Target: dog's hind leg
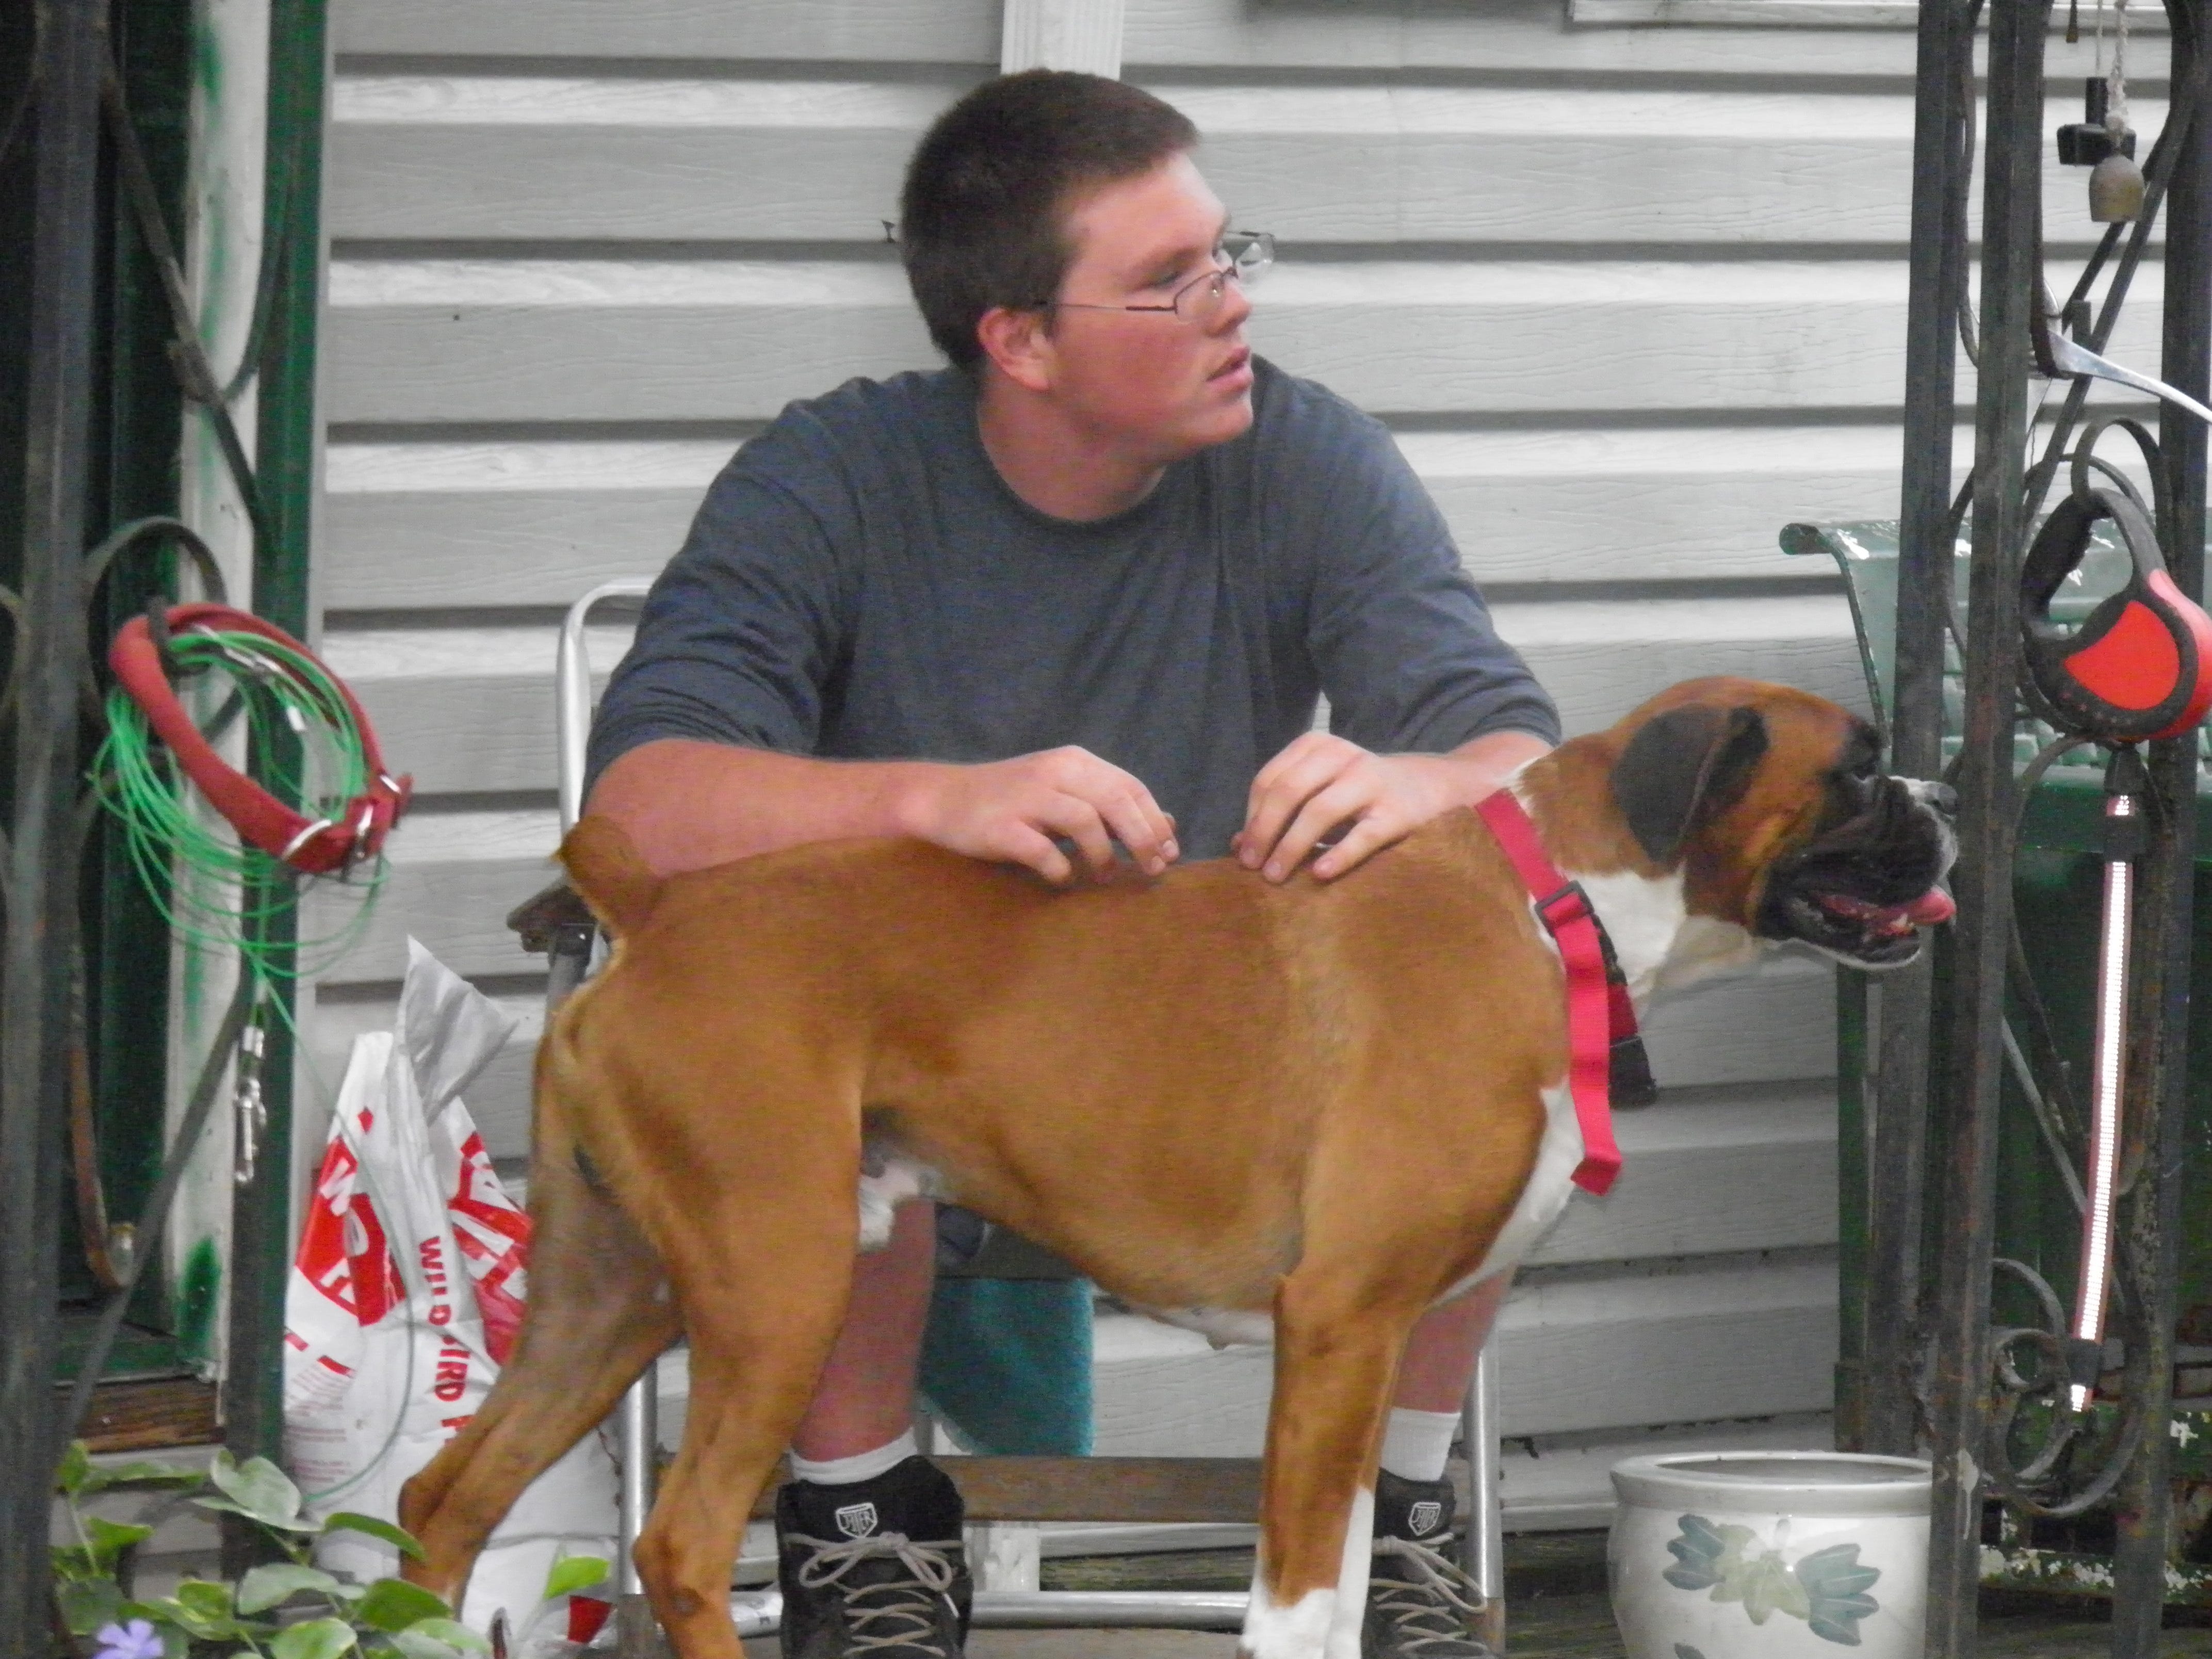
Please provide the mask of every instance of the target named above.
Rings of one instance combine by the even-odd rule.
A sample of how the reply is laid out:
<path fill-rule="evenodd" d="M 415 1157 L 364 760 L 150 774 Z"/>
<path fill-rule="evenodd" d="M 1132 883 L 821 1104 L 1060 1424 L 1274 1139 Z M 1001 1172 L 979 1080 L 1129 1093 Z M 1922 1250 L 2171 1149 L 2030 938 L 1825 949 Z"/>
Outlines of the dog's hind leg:
<path fill-rule="evenodd" d="M 847 1128 L 817 1136 L 793 1133 L 794 1125 L 836 1121 L 838 1110 L 808 1089 L 785 1095 L 777 1127 L 752 1139 L 752 1155 L 723 1153 L 713 1180 L 692 1184 L 714 1194 L 661 1242 L 690 1344 L 690 1401 L 683 1442 L 635 1553 L 639 1570 L 659 1620 L 682 1659 L 739 1659 L 742 1651 L 727 1610 L 730 1575 L 750 1510 L 804 1413 L 848 1299 L 856 1237 L 854 1185 L 859 1155 L 856 1108 Z M 727 1144 L 744 1148 L 750 1138 L 739 1123 L 762 1121 L 738 1108 L 726 1112 Z M 772 1163 L 757 1150 L 773 1140 Z"/>
<path fill-rule="evenodd" d="M 517 1346 L 476 1416 L 402 1491 L 399 1521 L 424 1546 L 424 1559 L 407 1564 L 407 1576 L 456 1604 L 477 1553 L 523 1490 L 602 1419 L 649 1360 L 673 1340 L 680 1328 L 657 1256 L 623 1210 L 586 1172 L 565 1114 L 543 1070 L 530 1192 L 532 1229 L 527 1298 Z"/>

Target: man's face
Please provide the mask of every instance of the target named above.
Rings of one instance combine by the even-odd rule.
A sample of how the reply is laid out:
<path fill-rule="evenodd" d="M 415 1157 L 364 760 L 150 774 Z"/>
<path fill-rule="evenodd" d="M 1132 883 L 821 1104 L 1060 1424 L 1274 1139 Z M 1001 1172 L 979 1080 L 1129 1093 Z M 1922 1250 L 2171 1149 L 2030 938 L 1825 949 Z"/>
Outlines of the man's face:
<path fill-rule="evenodd" d="M 1065 220 L 1075 252 L 1055 298 L 1062 303 L 1052 313 L 1053 394 L 1070 414 L 1106 443 L 1124 447 L 1138 459 L 1160 465 L 1241 434 L 1252 422 L 1250 354 L 1243 333 L 1251 307 L 1239 284 L 1230 282 L 1216 313 L 1197 324 L 1167 311 L 1121 311 L 1127 305 L 1166 307 L 1182 288 L 1218 267 L 1215 252 L 1228 225 L 1224 209 L 1187 155 L 1177 155 L 1144 175 L 1102 185 L 1074 201 Z"/>

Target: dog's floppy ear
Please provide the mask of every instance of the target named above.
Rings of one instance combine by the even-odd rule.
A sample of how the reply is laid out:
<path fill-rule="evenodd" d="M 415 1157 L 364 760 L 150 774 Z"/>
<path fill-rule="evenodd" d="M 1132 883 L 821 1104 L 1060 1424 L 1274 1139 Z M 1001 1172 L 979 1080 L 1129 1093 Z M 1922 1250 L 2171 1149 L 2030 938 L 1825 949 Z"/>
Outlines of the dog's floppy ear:
<path fill-rule="evenodd" d="M 1647 857 L 1662 866 L 1672 863 L 1696 824 L 1739 799 L 1769 744 L 1765 722 L 1756 708 L 1692 704 L 1672 709 L 1650 720 L 1638 730 L 1611 773 L 1612 793 Z"/>

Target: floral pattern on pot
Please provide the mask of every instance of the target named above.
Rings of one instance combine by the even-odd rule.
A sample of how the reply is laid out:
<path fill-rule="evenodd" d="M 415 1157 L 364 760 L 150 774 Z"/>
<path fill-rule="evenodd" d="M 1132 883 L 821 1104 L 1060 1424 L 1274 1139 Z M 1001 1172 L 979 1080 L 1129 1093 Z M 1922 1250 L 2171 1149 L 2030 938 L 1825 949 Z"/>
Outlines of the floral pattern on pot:
<path fill-rule="evenodd" d="M 1737 1524 L 1716 1524 L 1703 1516 L 1684 1514 L 1677 1520 L 1681 1532 L 1666 1546 L 1676 1562 L 1662 1575 L 1668 1583 L 1686 1591 L 1709 1590 L 1712 1601 L 1742 1603 L 1753 1625 L 1762 1625 L 1777 1611 L 1806 1620 L 1814 1634 L 1842 1645 L 1860 1646 L 1859 1621 L 1879 1610 L 1877 1599 L 1867 1593 L 1881 1575 L 1879 1568 L 1860 1564 L 1858 1543 L 1838 1544 L 1808 1554 L 1791 1566 L 1784 1564 L 1780 1548 L 1769 1547 L 1752 1528 Z M 1677 1644 L 1677 1659 L 1692 1659 Z"/>

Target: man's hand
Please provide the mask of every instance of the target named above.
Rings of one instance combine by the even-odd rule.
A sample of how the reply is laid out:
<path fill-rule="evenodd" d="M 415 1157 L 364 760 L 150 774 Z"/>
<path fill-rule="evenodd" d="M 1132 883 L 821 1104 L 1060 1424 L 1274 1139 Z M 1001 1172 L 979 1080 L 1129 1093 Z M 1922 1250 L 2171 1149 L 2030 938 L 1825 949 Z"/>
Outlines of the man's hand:
<path fill-rule="evenodd" d="M 1178 856 L 1173 823 L 1139 779 L 1079 747 L 1069 746 L 993 763 L 917 767 L 898 814 L 904 832 L 969 857 L 1023 864 L 1057 885 L 1073 880 L 1076 869 L 1053 837 L 1072 841 L 1093 876 L 1103 879 L 1113 872 L 1117 840 L 1146 873 L 1158 875 Z"/>
<path fill-rule="evenodd" d="M 1471 806 L 1497 789 L 1516 768 L 1547 751 L 1549 745 L 1532 734 L 1509 731 L 1480 737 L 1446 755 L 1377 755 L 1332 734 L 1311 732 L 1293 741 L 1260 771 L 1250 789 L 1246 824 L 1231 848 L 1246 868 L 1261 868 L 1270 882 L 1285 881 L 1329 832 L 1346 825 L 1340 839 L 1313 864 L 1313 873 L 1323 881 L 1340 876 L 1430 819 L 1457 806 Z"/>

